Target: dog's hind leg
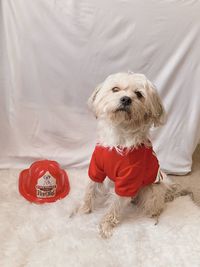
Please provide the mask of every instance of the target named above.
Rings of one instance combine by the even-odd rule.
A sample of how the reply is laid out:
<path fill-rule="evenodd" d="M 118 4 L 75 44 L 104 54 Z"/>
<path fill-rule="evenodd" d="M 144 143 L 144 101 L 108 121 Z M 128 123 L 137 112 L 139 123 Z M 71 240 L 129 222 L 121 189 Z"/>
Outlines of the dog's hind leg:
<path fill-rule="evenodd" d="M 168 185 L 167 187 L 164 183 L 159 183 L 157 184 L 152 184 L 141 189 L 137 196 L 136 201 L 137 207 L 143 211 L 147 216 L 156 218 L 156 225 L 158 222 L 158 218 L 165 206 L 165 199 L 166 193 L 168 189 Z"/>

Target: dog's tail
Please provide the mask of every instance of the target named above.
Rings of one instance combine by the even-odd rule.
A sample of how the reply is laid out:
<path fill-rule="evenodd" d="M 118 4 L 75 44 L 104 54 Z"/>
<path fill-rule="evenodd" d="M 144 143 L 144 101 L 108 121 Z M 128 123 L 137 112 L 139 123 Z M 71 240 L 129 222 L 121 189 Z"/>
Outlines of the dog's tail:
<path fill-rule="evenodd" d="M 194 199 L 193 193 L 190 187 L 187 185 L 180 183 L 178 183 L 174 181 L 170 181 L 168 178 L 167 174 L 166 174 L 160 169 L 159 169 L 155 183 L 159 183 L 162 181 L 164 181 L 164 183 L 167 188 L 165 196 L 165 203 L 173 201 L 175 198 L 188 195 L 196 202 Z M 200 197 L 199 198 L 199 207 L 200 205 Z M 200 196 L 200 194 L 198 195 Z"/>
<path fill-rule="evenodd" d="M 168 184 L 167 187 L 167 191 L 165 197 L 165 202 L 170 202 L 174 200 L 174 199 L 178 197 L 183 196 L 189 195 L 192 199 L 192 200 L 196 201 L 194 199 L 193 193 L 189 187 L 183 187 L 181 184 L 177 183 L 171 183 L 173 184 Z M 200 203 L 199 204 L 200 206 Z"/>

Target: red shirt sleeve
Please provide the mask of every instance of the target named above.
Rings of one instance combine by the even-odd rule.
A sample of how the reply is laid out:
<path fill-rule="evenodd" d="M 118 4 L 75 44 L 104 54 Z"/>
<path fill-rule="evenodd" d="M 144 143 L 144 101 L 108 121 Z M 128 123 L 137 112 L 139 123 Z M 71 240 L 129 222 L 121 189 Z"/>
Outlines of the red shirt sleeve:
<path fill-rule="evenodd" d="M 105 180 L 106 176 L 106 175 L 103 170 L 101 166 L 101 163 L 99 159 L 98 161 L 98 155 L 99 151 L 96 149 L 98 148 L 96 148 L 92 155 L 92 156 L 89 167 L 88 174 L 91 179 L 96 182 L 101 183 Z"/>

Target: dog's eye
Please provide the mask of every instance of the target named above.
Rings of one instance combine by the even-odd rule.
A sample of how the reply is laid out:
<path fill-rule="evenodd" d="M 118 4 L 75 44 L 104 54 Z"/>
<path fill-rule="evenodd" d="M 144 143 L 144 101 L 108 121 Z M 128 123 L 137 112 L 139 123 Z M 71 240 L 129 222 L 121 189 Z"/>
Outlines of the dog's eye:
<path fill-rule="evenodd" d="M 139 91 L 135 91 L 135 93 L 138 99 L 144 98 L 143 97 L 143 96 L 141 92 Z"/>
<path fill-rule="evenodd" d="M 112 87 L 112 92 L 116 92 L 120 91 L 120 88 L 116 87 L 114 87 L 113 89 Z"/>

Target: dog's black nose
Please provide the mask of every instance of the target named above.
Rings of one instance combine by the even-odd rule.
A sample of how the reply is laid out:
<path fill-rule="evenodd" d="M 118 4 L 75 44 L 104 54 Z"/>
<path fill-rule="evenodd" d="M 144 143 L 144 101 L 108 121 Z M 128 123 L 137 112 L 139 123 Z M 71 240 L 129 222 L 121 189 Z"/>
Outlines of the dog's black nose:
<path fill-rule="evenodd" d="M 124 97 L 120 98 L 120 103 L 125 106 L 127 106 L 131 104 L 132 102 L 131 98 L 127 96 L 122 96 Z"/>

